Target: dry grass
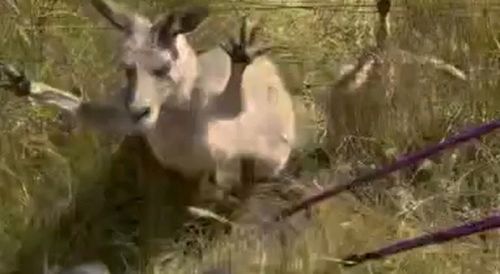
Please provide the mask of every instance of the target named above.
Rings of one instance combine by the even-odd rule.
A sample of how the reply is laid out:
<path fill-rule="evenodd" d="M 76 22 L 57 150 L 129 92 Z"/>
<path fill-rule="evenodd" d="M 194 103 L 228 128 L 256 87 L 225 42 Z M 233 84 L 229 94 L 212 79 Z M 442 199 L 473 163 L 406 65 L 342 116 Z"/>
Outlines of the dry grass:
<path fill-rule="evenodd" d="M 457 1 L 431 0 L 395 1 L 391 19 L 393 43 L 418 54 L 436 56 L 465 70 L 470 76 L 469 82 L 458 81 L 427 66 L 403 65 L 396 67 L 395 96 L 390 102 L 386 100 L 384 87 L 375 81 L 355 94 L 337 94 L 335 123 L 339 125 L 335 134 L 324 140 L 324 114 L 318 102 L 338 78 L 341 64 L 354 59 L 368 45 L 374 43 L 373 32 L 376 19 L 372 1 L 324 1 L 301 1 L 307 6 L 330 4 L 323 8 L 252 10 L 266 17 L 266 35 L 275 44 L 284 47 L 274 55 L 282 67 L 290 89 L 302 105 L 300 131 L 304 137 L 297 161 L 302 166 L 301 181 L 308 185 L 315 179 L 320 186 L 342 181 L 376 165 L 386 163 L 398 155 L 438 141 L 464 127 L 493 119 L 499 115 L 500 1 Z M 297 219 L 298 230 L 284 227 L 285 243 L 276 232 L 267 234 L 258 226 L 238 224 L 230 235 L 222 236 L 209 244 L 196 236 L 188 236 L 206 247 L 203 259 L 180 252 L 180 248 L 169 248 L 153 261 L 158 273 L 186 273 L 213 268 L 230 268 L 235 273 L 498 273 L 500 269 L 498 232 L 485 233 L 485 241 L 476 236 L 438 246 L 420 249 L 348 269 L 338 265 L 338 259 L 354 252 L 363 252 L 393 241 L 483 216 L 499 206 L 499 136 L 491 135 L 481 140 L 444 154 L 417 168 L 399 172 L 355 193 L 345 194 L 322 204 L 315 210 L 312 220 Z M 134 201 L 123 207 L 118 206 L 143 192 L 134 180 L 135 162 L 128 158 L 113 156 L 115 141 L 89 133 L 76 136 L 63 133 L 55 111 L 31 106 L 3 91 L 0 101 L 0 273 L 36 273 L 32 269 L 47 256 L 50 264 L 71 264 L 98 257 L 110 264 L 118 274 L 144 263 L 139 244 L 141 238 L 154 235 L 136 235 L 141 215 L 140 202 Z M 80 88 L 90 97 L 95 98 L 103 95 L 106 88 L 118 82 L 121 75 L 113 67 L 112 47 L 118 38 L 89 6 L 73 1 L 6 0 L 0 3 L 0 58 L 24 68 L 30 76 L 64 89 Z M 197 48 L 212 44 L 225 33 L 211 28 L 231 30 L 235 12 L 220 13 L 196 35 Z M 160 1 L 122 1 L 149 13 L 160 7 Z M 231 2 L 216 2 L 214 6 L 231 10 Z M 329 164 L 317 153 L 320 148 L 331 157 Z M 165 239 L 154 239 L 161 248 Z M 260 1 L 260 7 L 276 2 Z M 168 221 L 176 215 L 162 216 Z"/>

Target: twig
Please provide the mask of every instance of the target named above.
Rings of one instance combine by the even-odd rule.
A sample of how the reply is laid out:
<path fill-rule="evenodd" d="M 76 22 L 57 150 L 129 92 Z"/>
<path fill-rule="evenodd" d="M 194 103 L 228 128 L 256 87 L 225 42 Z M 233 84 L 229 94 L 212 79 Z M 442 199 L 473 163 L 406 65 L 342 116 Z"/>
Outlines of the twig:
<path fill-rule="evenodd" d="M 389 165 L 375 170 L 365 175 L 359 177 L 347 184 L 332 187 L 303 201 L 300 203 L 285 210 L 279 215 L 276 218 L 277 221 L 287 218 L 300 211 L 307 209 L 316 204 L 325 200 L 333 197 L 345 191 L 354 189 L 354 188 L 362 186 L 373 180 L 378 179 L 403 168 L 415 165 L 421 161 L 444 150 L 449 149 L 467 141 L 478 138 L 495 130 L 500 128 L 500 120 L 495 120 L 490 122 L 468 130 L 457 135 L 449 138 L 437 144 L 431 146 L 418 152 L 401 157 L 400 159 Z"/>
<path fill-rule="evenodd" d="M 379 259 L 392 255 L 413 249 L 424 246 L 446 242 L 459 238 L 494 229 L 500 228 L 500 215 L 493 215 L 478 221 L 470 222 L 464 224 L 439 231 L 408 239 L 400 241 L 374 251 L 361 254 L 350 255 L 341 261 L 346 266 L 354 266 L 367 261 Z"/>

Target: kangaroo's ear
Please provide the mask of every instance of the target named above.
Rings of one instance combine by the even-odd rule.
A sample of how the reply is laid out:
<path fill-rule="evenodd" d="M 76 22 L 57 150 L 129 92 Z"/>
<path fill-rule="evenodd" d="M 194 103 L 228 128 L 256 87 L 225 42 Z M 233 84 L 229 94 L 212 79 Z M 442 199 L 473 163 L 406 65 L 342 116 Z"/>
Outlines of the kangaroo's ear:
<path fill-rule="evenodd" d="M 167 46 L 172 42 L 176 35 L 183 33 L 188 33 L 193 31 L 209 16 L 209 11 L 207 7 L 203 6 L 196 6 L 177 10 L 175 10 L 169 13 L 163 14 L 154 22 L 152 29 L 152 33 L 156 38 L 157 43 L 162 46 Z"/>
<path fill-rule="evenodd" d="M 132 28 L 133 20 L 133 16 L 127 11 L 110 0 L 91 0 L 91 3 L 95 9 L 113 25 L 113 26 L 122 31 L 128 31 Z"/>

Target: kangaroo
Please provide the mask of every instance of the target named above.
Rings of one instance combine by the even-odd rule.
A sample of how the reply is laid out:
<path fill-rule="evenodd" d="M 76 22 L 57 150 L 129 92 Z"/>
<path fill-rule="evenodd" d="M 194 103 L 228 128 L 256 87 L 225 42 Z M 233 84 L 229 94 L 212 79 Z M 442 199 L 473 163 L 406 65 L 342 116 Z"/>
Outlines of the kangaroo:
<path fill-rule="evenodd" d="M 248 31 L 246 19 L 242 23 L 239 39 L 230 38 L 229 42 L 197 55 L 187 39 L 187 35 L 195 30 L 208 16 L 208 9 L 204 7 L 194 7 L 174 10 L 161 15 L 153 21 L 137 13 L 132 13 L 108 0 L 91 0 L 92 6 L 118 30 L 124 34 L 121 55 L 121 64 L 126 76 L 126 81 L 114 99 L 108 102 L 85 101 L 70 93 L 45 84 L 25 80 L 24 91 L 18 91 L 18 95 L 27 96 L 36 103 L 53 105 L 72 114 L 80 124 L 94 129 L 126 135 L 140 135 L 145 139 L 155 157 L 163 167 L 177 171 L 187 178 L 197 178 L 216 169 L 219 162 L 236 160 L 241 162 L 241 170 L 251 170 L 252 175 L 246 175 L 251 179 L 276 176 L 284 168 L 295 142 L 295 119 L 292 101 L 275 65 L 265 54 L 269 48 L 256 46 L 255 37 L 259 27 L 255 26 Z"/>

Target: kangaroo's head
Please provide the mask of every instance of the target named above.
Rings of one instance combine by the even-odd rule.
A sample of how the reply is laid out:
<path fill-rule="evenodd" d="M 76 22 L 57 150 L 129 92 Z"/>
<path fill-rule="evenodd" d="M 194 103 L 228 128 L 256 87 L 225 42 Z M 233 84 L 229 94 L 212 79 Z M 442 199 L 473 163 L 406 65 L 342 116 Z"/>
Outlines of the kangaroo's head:
<path fill-rule="evenodd" d="M 185 35 L 195 30 L 200 23 L 208 16 L 208 9 L 204 7 L 197 7 L 178 9 L 161 15 L 153 22 L 138 13 L 131 13 L 119 7 L 109 0 L 92 0 L 92 4 L 112 25 L 123 33 L 125 37 L 122 44 L 121 61 L 127 79 L 125 87 L 127 94 L 126 106 L 138 127 L 145 129 L 153 127 L 157 121 L 162 105 L 169 104 L 177 106 L 186 105 L 190 98 L 192 89 L 197 73 L 197 61 L 195 52 L 188 43 Z"/>

